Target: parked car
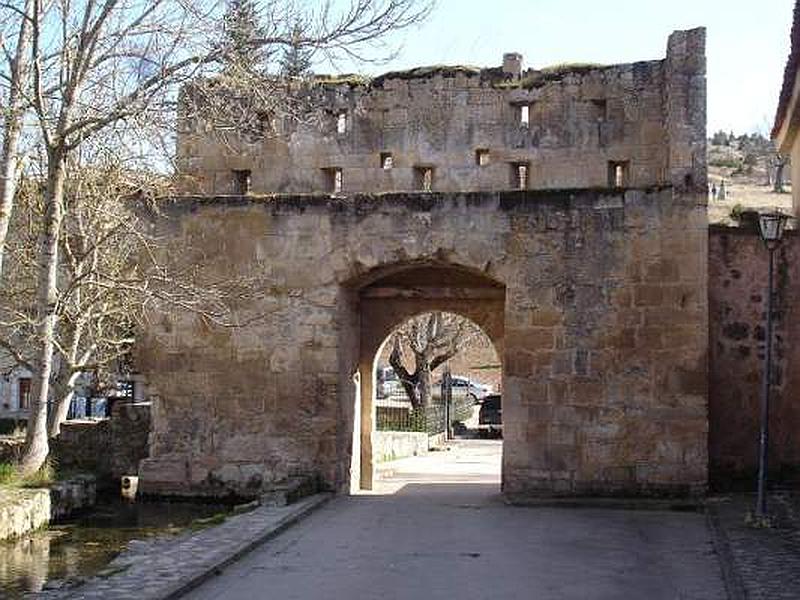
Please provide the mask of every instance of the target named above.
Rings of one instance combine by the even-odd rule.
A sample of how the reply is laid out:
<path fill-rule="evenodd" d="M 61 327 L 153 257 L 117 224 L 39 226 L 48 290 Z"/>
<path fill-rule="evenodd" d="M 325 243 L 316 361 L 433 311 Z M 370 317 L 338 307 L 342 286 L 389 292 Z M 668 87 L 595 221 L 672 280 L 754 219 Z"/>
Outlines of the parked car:
<path fill-rule="evenodd" d="M 403 387 L 396 373 L 391 366 L 377 368 L 376 377 L 376 390 L 378 398 L 388 398 L 398 396 L 404 396 L 405 392 Z"/>
<path fill-rule="evenodd" d="M 482 434 L 495 435 L 501 436 L 503 427 L 502 424 L 502 403 L 500 394 L 492 394 L 485 397 L 480 407 L 478 419 L 478 428 Z"/>
<path fill-rule="evenodd" d="M 470 398 L 474 403 L 478 403 L 494 392 L 491 386 L 475 381 L 463 376 L 455 375 L 451 375 L 452 385 L 452 393 L 454 399 L 461 398 Z M 443 380 L 440 379 L 435 385 L 441 387 Z"/>

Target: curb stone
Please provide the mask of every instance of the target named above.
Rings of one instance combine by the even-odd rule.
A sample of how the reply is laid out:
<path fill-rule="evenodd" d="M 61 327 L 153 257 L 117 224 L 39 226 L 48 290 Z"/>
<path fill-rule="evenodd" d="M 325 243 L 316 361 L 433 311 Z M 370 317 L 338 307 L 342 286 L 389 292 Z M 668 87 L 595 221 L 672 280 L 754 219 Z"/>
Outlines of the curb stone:
<path fill-rule="evenodd" d="M 747 600 L 747 595 L 741 578 L 735 567 L 733 555 L 728 537 L 722 525 L 715 505 L 709 504 L 706 510 L 707 525 L 711 535 L 713 547 L 717 555 L 725 587 L 729 600 Z"/>
<path fill-rule="evenodd" d="M 622 497 L 561 497 L 553 496 L 533 497 L 526 495 L 510 494 L 505 493 L 503 497 L 506 504 L 513 506 L 541 508 L 592 509 L 661 511 L 678 512 L 703 512 L 705 504 L 704 499 L 669 499 Z"/>
<path fill-rule="evenodd" d="M 184 581 L 172 586 L 159 599 L 164 600 L 173 600 L 181 597 L 190 591 L 198 587 L 204 582 L 217 575 L 226 567 L 237 561 L 264 543 L 276 537 L 294 524 L 300 521 L 325 504 L 332 498 L 332 494 L 317 494 L 309 499 L 298 501 L 295 505 L 298 510 L 287 515 L 277 521 L 272 527 L 260 532 L 253 538 L 240 544 L 238 548 L 232 551 L 228 557 L 208 565 L 202 571 Z"/>
<path fill-rule="evenodd" d="M 109 564 L 104 575 L 100 574 L 75 587 L 43 591 L 39 597 L 48 599 L 115 600 L 163 600 L 179 598 L 200 585 L 260 545 L 275 537 L 325 504 L 335 496 L 331 493 L 320 493 L 306 498 L 286 507 L 262 506 L 249 512 L 231 516 L 222 524 L 197 532 L 171 539 L 160 538 L 134 545 Z"/>

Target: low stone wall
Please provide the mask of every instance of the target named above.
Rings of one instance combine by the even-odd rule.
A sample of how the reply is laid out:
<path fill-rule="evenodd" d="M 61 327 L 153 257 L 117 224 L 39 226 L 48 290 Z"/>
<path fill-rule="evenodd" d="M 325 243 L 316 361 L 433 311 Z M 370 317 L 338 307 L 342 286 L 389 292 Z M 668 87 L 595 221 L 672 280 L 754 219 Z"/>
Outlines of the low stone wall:
<path fill-rule="evenodd" d="M 95 477 L 88 475 L 80 475 L 65 481 L 58 482 L 50 487 L 50 521 L 63 519 L 78 511 L 94 506 L 96 502 L 97 490 L 97 485 Z"/>
<path fill-rule="evenodd" d="M 0 439 L 0 463 L 13 463 L 17 462 L 21 455 L 22 449 L 24 445 L 24 438 L 6 438 L 4 439 Z"/>
<path fill-rule="evenodd" d="M 69 480 L 56 483 L 49 488 L 20 488 L 6 487 L 0 488 L 0 540 L 20 536 L 45 526 L 50 522 L 65 518 L 77 511 L 93 507 L 96 501 L 96 479 L 91 476 L 79 476 Z"/>
<path fill-rule="evenodd" d="M 51 450 L 56 459 L 57 467 L 60 470 L 87 472 L 93 473 L 100 479 L 109 478 L 111 473 L 111 425 L 108 419 L 100 420 L 76 420 L 68 421 L 62 424 L 60 434 L 51 441 Z"/>
<path fill-rule="evenodd" d="M 385 462 L 393 460 L 427 453 L 429 449 L 429 437 L 427 433 L 421 432 L 406 432 L 376 431 L 372 433 L 373 452 L 376 462 Z"/>
<path fill-rule="evenodd" d="M 51 497 L 48 489 L 33 489 L 1 488 L 0 493 L 0 540 L 19 536 L 42 527 L 49 523 L 51 511 Z"/>
<path fill-rule="evenodd" d="M 428 437 L 428 449 L 440 449 L 446 445 L 446 436 L 444 432 L 436 434 L 430 435 Z"/>
<path fill-rule="evenodd" d="M 150 429 L 150 406 L 146 403 L 118 403 L 113 406 L 111 419 L 68 421 L 62 425 L 60 434 L 52 443 L 54 452 L 59 469 L 94 473 L 100 480 L 109 480 L 116 483 L 122 475 L 137 475 L 139 461 L 147 457 L 148 451 L 147 441 Z"/>

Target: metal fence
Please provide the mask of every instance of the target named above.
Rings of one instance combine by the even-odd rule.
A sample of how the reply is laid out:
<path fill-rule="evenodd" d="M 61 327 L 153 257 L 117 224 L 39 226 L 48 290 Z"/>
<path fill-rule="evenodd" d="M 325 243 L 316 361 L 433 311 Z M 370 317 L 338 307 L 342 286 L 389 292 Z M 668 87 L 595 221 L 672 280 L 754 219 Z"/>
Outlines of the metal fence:
<path fill-rule="evenodd" d="M 473 401 L 469 396 L 455 394 L 449 372 L 446 372 L 440 385 L 433 386 L 432 395 L 432 403 L 428 406 L 417 409 L 413 408 L 410 400 L 402 388 L 387 389 L 376 401 L 376 430 L 381 431 L 402 431 L 425 432 L 431 435 L 445 433 L 450 437 L 452 430 L 448 431 L 448 422 L 452 428 L 454 423 L 470 418 Z"/>
<path fill-rule="evenodd" d="M 446 410 L 443 404 L 434 404 L 416 409 L 410 408 L 410 402 L 407 402 L 407 406 L 390 406 L 378 404 L 376 408 L 376 430 L 381 431 L 397 431 L 426 432 L 431 435 L 442 433 L 446 431 Z"/>

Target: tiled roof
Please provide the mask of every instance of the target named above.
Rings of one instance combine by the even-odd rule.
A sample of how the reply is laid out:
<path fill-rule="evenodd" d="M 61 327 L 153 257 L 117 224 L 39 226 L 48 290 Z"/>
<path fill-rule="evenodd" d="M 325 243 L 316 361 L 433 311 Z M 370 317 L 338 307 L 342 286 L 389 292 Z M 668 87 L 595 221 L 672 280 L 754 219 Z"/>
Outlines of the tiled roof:
<path fill-rule="evenodd" d="M 772 138 L 776 137 L 784 122 L 792 96 L 795 81 L 800 65 L 800 0 L 796 0 L 795 4 L 792 31 L 791 32 L 791 48 L 784 74 L 783 86 L 780 94 L 779 103 L 772 132 Z"/>

